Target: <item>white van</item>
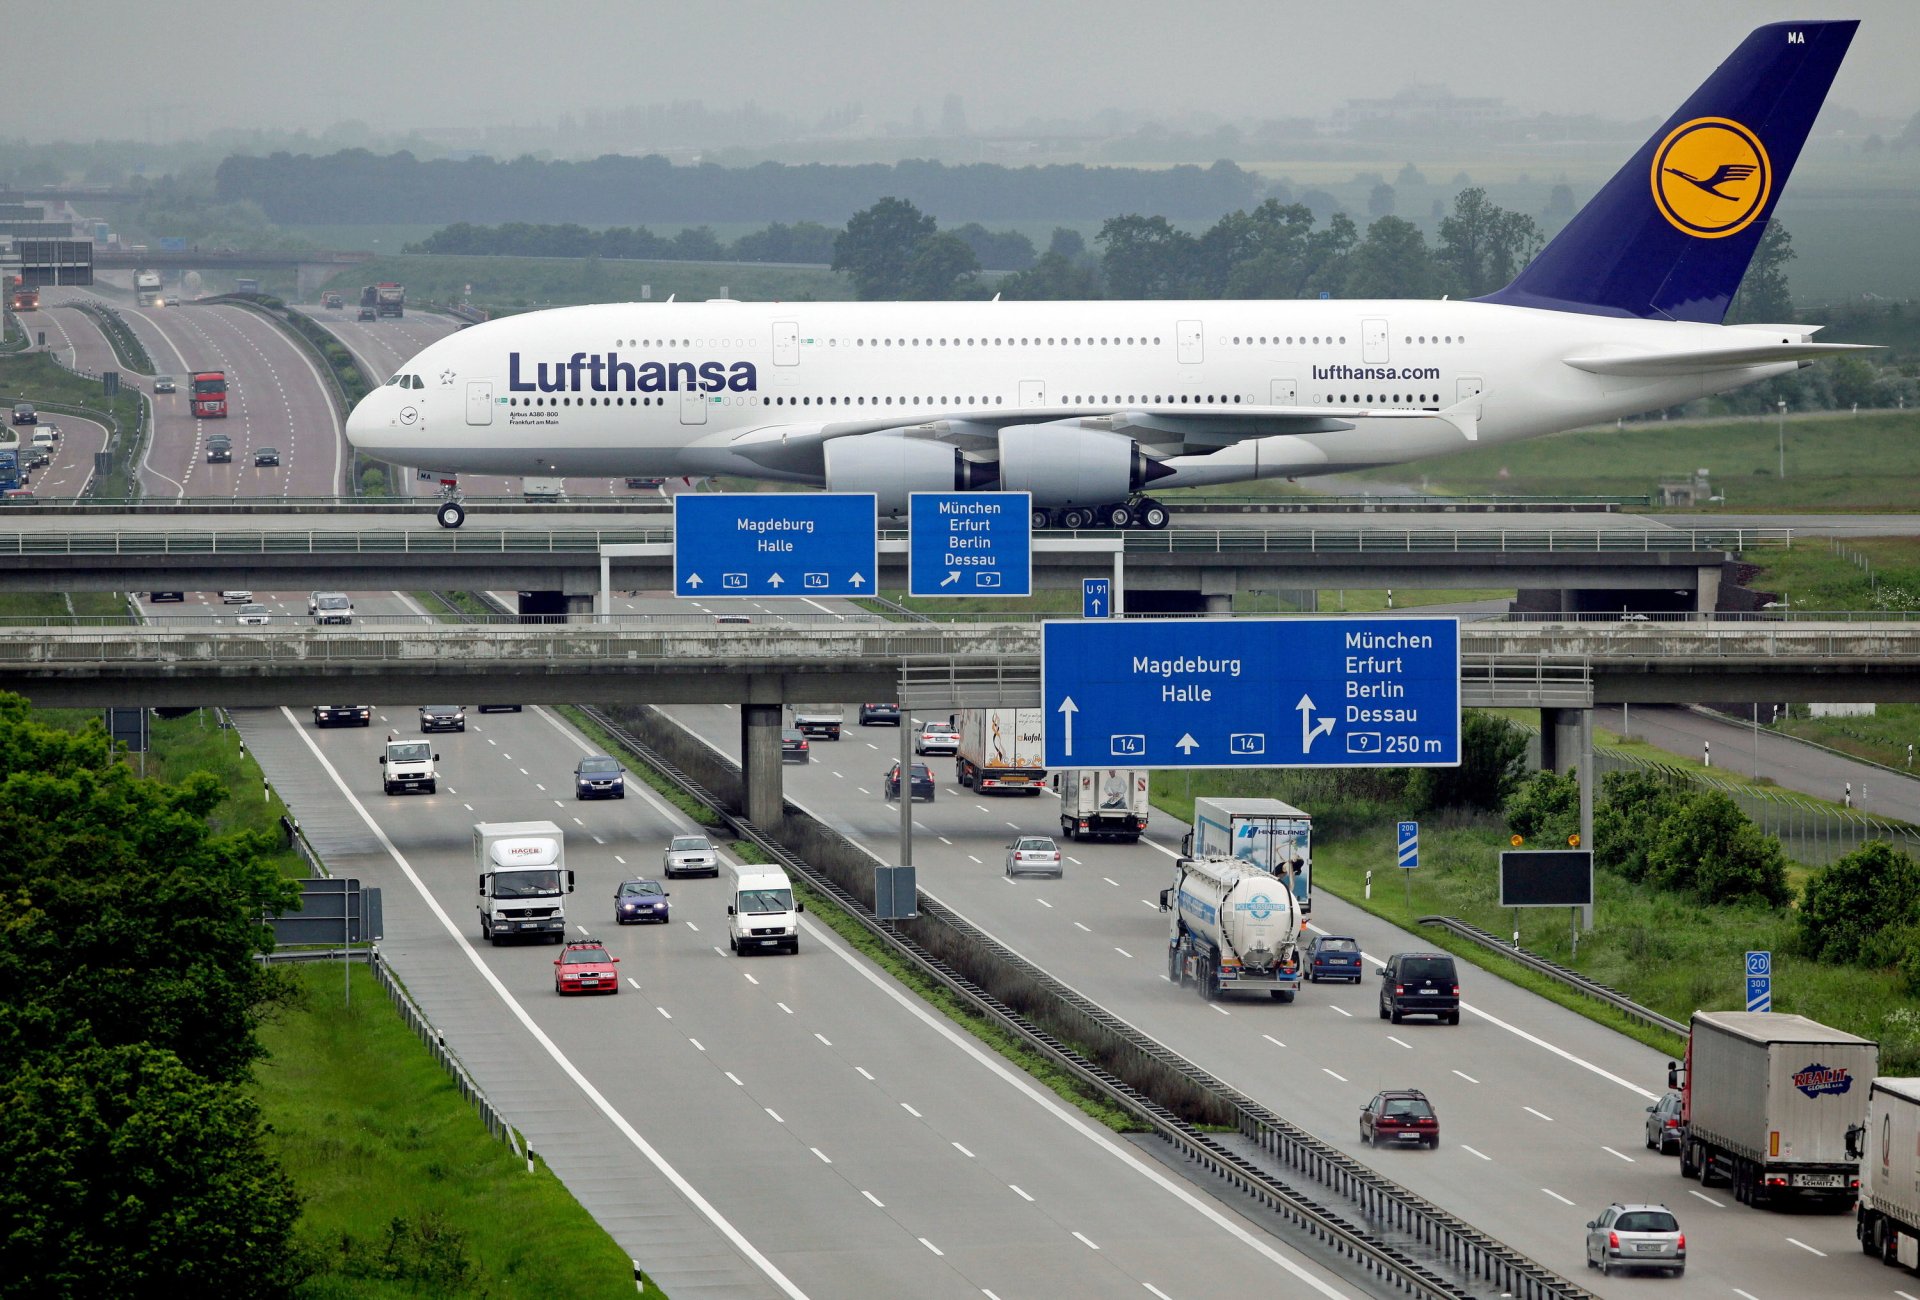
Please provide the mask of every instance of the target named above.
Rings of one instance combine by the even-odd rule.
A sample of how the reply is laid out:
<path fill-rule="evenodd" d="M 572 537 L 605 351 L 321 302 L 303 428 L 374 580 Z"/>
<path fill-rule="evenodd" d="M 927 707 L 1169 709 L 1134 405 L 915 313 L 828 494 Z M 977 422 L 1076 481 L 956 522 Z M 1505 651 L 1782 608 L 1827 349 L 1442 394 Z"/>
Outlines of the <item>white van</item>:
<path fill-rule="evenodd" d="M 750 952 L 783 949 L 791 954 L 799 951 L 799 914 L 804 911 L 804 904 L 796 901 L 788 877 L 778 868 L 755 868 L 737 871 L 732 899 L 728 907 L 729 948 L 742 957 Z"/>
<path fill-rule="evenodd" d="M 383 769 L 384 792 L 389 795 L 415 790 L 434 795 L 437 789 L 437 763 L 439 756 L 427 741 L 402 741 L 390 732 L 379 762 Z"/>

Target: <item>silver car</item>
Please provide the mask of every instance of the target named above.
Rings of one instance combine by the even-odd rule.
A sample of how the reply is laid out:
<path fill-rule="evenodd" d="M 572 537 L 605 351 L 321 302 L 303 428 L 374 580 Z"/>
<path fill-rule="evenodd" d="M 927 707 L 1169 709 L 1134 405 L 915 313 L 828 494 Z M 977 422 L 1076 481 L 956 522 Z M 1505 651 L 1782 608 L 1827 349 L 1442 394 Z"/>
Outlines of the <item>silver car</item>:
<path fill-rule="evenodd" d="M 1008 846 L 1004 873 L 1008 876 L 1030 873 L 1049 874 L 1057 878 L 1063 876 L 1063 861 L 1060 849 L 1052 838 L 1044 836 L 1021 836 Z"/>
<path fill-rule="evenodd" d="M 1587 1224 L 1586 1261 L 1588 1268 L 1598 1268 L 1605 1276 L 1615 1269 L 1657 1269 L 1677 1277 L 1683 1273 L 1686 1260 L 1686 1241 L 1675 1216 L 1666 1206 L 1658 1205 L 1614 1203 Z"/>
<path fill-rule="evenodd" d="M 663 874 L 669 878 L 687 874 L 705 874 L 719 877 L 720 867 L 717 852 L 706 837 L 699 835 L 673 836 L 663 854 Z"/>
<path fill-rule="evenodd" d="M 270 612 L 266 604 L 250 603 L 239 607 L 236 618 L 237 623 L 243 625 L 267 625 L 270 619 Z"/>

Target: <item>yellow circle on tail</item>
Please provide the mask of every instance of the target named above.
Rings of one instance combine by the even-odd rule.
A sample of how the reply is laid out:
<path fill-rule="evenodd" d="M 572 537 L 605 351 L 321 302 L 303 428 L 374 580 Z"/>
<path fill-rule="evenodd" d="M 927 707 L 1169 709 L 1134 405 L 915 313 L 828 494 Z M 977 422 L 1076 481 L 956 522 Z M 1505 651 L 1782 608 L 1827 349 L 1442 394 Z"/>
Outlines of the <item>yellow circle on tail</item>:
<path fill-rule="evenodd" d="M 1656 149 L 1651 166 L 1651 185 L 1654 201 L 1667 221 L 1680 231 L 1699 238 L 1723 238 L 1745 229 L 1764 209 L 1771 190 L 1772 175 L 1769 157 L 1757 134 L 1729 118 L 1696 118 L 1673 129 Z"/>

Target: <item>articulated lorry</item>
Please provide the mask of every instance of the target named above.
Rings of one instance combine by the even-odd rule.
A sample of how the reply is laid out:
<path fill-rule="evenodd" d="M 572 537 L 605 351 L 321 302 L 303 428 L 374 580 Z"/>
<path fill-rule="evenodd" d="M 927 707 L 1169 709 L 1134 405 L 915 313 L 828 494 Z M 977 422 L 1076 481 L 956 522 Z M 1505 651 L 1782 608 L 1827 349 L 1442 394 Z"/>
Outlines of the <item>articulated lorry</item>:
<path fill-rule="evenodd" d="M 1147 827 L 1149 812 L 1149 774 L 1147 769 L 1071 769 L 1055 773 L 1050 780 L 1060 799 L 1060 823 L 1062 836 L 1071 840 L 1113 838 L 1135 843 Z"/>
<path fill-rule="evenodd" d="M 134 272 L 134 289 L 138 305 L 149 306 L 153 305 L 162 292 L 162 282 L 159 274 L 151 270 L 141 269 Z"/>
<path fill-rule="evenodd" d="M 360 307 L 373 309 L 377 317 L 403 317 L 405 296 L 404 286 L 393 282 L 381 282 L 363 287 Z"/>
<path fill-rule="evenodd" d="M 1195 857 L 1215 856 L 1230 857 L 1245 861 L 1271 874 L 1291 873 L 1301 917 L 1312 916 L 1311 871 L 1312 826 L 1310 814 L 1278 800 L 1265 798 L 1231 799 L 1199 798 L 1194 801 L 1194 823 L 1182 850 Z"/>
<path fill-rule="evenodd" d="M 1291 1002 L 1300 986 L 1303 970 L 1299 946 L 1302 921 L 1297 902 L 1286 881 L 1240 859 L 1214 856 L 1183 857 L 1177 863 L 1172 884 L 1159 895 L 1160 910 L 1171 913 L 1168 949 L 1168 976 L 1177 986 L 1192 982 L 1203 999 L 1212 1001 L 1234 992 L 1267 992 L 1276 1001 Z"/>
<path fill-rule="evenodd" d="M 955 716 L 960 738 L 957 750 L 957 784 L 985 793 L 1024 793 L 1038 795 L 1046 784 L 1043 711 L 1038 708 L 988 708 L 962 710 Z"/>
<path fill-rule="evenodd" d="M 1726 1182 L 1739 1202 L 1756 1205 L 1801 1201 L 1852 1204 L 1860 1186 L 1860 1142 L 1868 1110 L 1867 1091 L 1879 1063 L 1875 1042 L 1788 1013 L 1694 1012 L 1684 1064 L 1669 1064 L 1669 1085 L 1682 1090 L 1681 1176 L 1700 1179 L 1704 1187 Z"/>
<path fill-rule="evenodd" d="M 1856 1230 L 1863 1251 L 1889 1265 L 1920 1269 L 1920 1078 L 1876 1078 L 1869 1087 L 1860 1194 L 1856 1212 Z"/>
<path fill-rule="evenodd" d="M 564 896 L 574 890 L 574 874 L 564 866 L 564 832 L 551 821 L 476 823 L 472 829 L 478 876 L 480 936 L 497 946 L 509 937 L 542 938 L 555 943 L 564 942 L 566 925 Z"/>

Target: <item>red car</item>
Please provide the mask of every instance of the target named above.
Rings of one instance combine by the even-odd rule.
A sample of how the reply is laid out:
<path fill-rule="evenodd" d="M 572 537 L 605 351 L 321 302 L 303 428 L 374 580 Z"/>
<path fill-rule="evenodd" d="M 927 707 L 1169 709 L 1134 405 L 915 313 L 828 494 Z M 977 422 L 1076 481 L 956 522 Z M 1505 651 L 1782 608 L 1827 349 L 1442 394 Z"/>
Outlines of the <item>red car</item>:
<path fill-rule="evenodd" d="M 555 993 L 596 992 L 619 993 L 619 979 L 615 968 L 620 958 L 612 957 L 598 941 L 577 941 L 566 944 L 560 957 L 555 959 Z"/>
<path fill-rule="evenodd" d="M 1360 1139 L 1365 1145 L 1376 1146 L 1383 1142 L 1438 1148 L 1439 1140 L 1438 1116 L 1424 1093 L 1416 1089 L 1385 1090 L 1375 1095 L 1360 1115 L 1359 1126 Z"/>

